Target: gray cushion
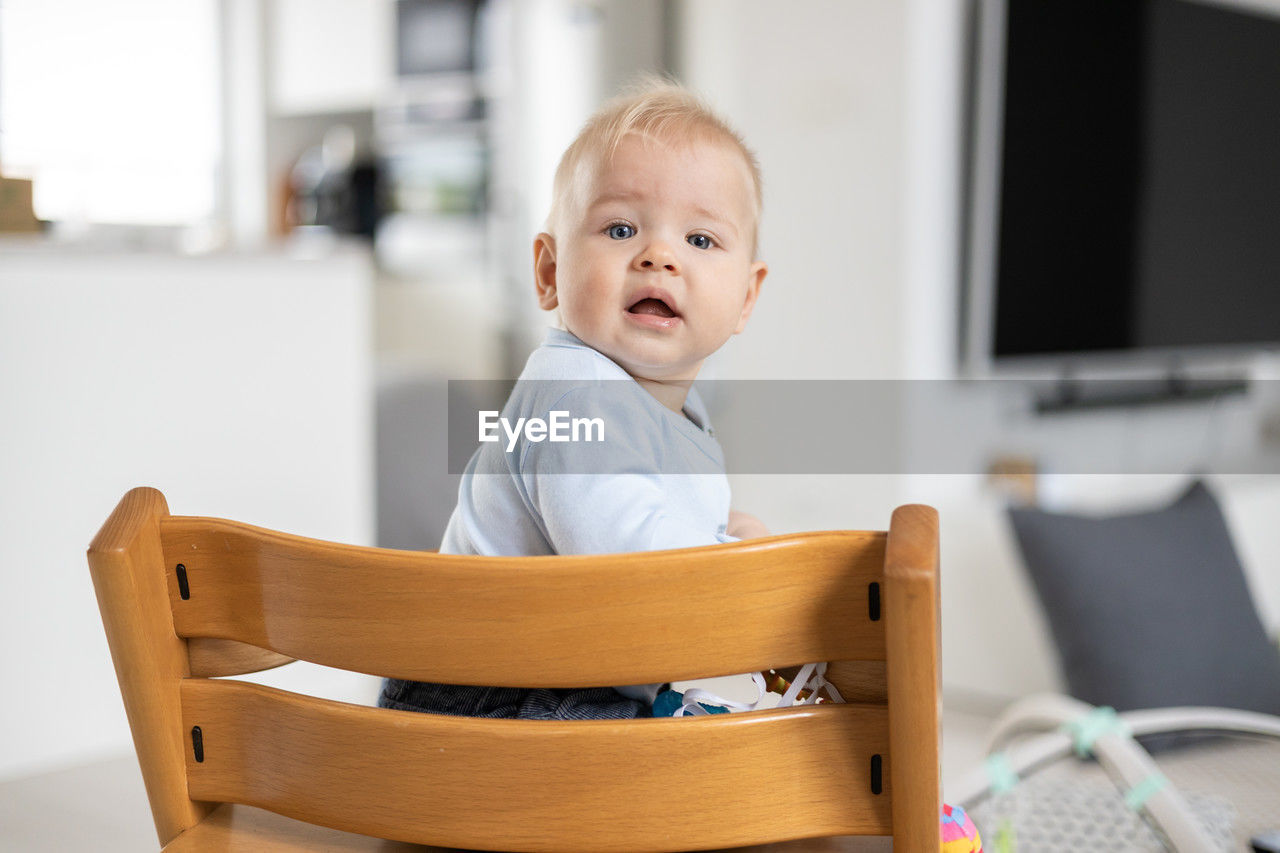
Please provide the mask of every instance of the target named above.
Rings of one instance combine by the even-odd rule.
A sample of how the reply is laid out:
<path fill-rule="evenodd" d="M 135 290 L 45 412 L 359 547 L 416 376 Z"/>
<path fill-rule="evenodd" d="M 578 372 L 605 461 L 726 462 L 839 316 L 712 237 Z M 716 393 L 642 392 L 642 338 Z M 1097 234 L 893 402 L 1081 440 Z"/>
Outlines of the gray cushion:
<path fill-rule="evenodd" d="M 1071 693 L 1084 701 L 1121 710 L 1180 705 L 1209 705 L 1280 714 L 1280 650 L 1268 639 L 1250 597 L 1241 566 L 1216 499 L 1199 480 L 1171 505 L 1157 511 L 1102 517 L 1056 514 L 1033 509 L 1011 509 L 1010 516 L 1029 572 L 1047 616 Z"/>

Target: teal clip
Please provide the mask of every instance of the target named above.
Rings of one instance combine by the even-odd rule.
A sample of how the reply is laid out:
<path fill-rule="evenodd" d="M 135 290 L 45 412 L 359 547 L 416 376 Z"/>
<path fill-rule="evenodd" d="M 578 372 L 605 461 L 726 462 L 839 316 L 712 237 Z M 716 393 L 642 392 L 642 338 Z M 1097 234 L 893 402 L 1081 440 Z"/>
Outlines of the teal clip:
<path fill-rule="evenodd" d="M 1019 776 L 1012 768 L 1005 753 L 997 752 L 988 756 L 983 764 L 989 780 L 992 793 L 997 795 L 1005 793 L 1012 789 L 1019 781 Z"/>
<path fill-rule="evenodd" d="M 1152 774 L 1145 778 L 1126 793 L 1125 798 L 1126 806 L 1132 811 L 1136 812 L 1140 811 L 1151 797 L 1168 785 L 1168 779 L 1158 772 Z"/>
<path fill-rule="evenodd" d="M 1100 737 L 1112 734 L 1130 735 L 1129 727 L 1119 719 L 1113 707 L 1103 706 L 1095 708 L 1088 713 L 1064 725 L 1061 730 L 1072 736 L 1074 749 L 1077 755 L 1083 759 L 1092 754 L 1093 743 Z"/>

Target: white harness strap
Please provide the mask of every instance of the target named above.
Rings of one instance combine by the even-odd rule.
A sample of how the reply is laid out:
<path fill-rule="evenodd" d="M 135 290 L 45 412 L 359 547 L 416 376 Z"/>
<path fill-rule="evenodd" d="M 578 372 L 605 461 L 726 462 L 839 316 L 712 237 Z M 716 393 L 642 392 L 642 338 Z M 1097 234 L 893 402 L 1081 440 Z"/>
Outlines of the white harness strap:
<path fill-rule="evenodd" d="M 789 707 L 799 704 L 814 704 L 818 702 L 820 692 L 825 688 L 834 702 L 844 703 L 836 687 L 825 679 L 827 662 L 805 664 L 778 703 L 776 707 Z M 710 713 L 702 705 L 718 705 L 734 712 L 758 710 L 767 692 L 765 681 L 760 671 L 750 674 L 757 691 L 756 699 L 751 702 L 743 702 L 724 698 L 702 688 L 691 688 L 684 693 L 682 704 L 674 713 L 674 717 L 706 715 Z M 806 690 L 810 691 L 805 699 L 797 701 L 798 694 Z"/>

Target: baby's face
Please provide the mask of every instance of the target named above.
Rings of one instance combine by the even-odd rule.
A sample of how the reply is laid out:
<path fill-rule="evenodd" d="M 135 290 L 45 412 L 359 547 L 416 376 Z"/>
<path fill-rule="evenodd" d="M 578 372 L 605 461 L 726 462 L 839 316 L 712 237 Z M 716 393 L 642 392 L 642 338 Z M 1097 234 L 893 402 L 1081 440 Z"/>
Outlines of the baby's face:
<path fill-rule="evenodd" d="M 671 145 L 633 135 L 623 138 L 611 160 L 603 157 L 591 176 L 582 182 L 554 237 L 540 234 L 534 251 L 540 304 L 546 311 L 559 307 L 566 329 L 619 364 L 633 377 L 657 381 L 692 380 L 706 358 L 745 327 L 767 270 L 765 264 L 753 260 L 755 211 L 750 173 L 740 153 L 730 145 L 706 140 Z"/>

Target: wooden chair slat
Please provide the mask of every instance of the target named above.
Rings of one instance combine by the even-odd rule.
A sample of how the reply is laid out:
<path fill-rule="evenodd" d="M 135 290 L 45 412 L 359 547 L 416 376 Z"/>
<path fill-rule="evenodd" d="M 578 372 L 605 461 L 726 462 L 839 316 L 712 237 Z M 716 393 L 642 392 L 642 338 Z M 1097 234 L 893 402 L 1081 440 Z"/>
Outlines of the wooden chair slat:
<path fill-rule="evenodd" d="M 684 719 L 555 722 L 461 718 L 348 705 L 240 682 L 187 679 L 180 686 L 184 728 L 201 727 L 202 761 L 187 749 L 188 792 L 193 800 L 244 803 L 331 828 L 409 842 L 487 849 L 541 851 L 640 851 L 713 848 L 828 835 L 886 835 L 892 833 L 890 789 L 873 795 L 870 785 L 871 756 L 882 755 L 885 782 L 890 778 L 888 710 L 882 706 L 839 705 Z M 501 819 L 476 819 L 499 808 Z"/>
<path fill-rule="evenodd" d="M 302 822 L 252 807 L 234 804 L 221 804 L 205 821 L 174 839 L 163 848 L 163 853 L 309 853 L 451 853 L 466 853 L 455 848 L 444 848 L 388 841 L 370 836 L 354 834 Z"/>
<path fill-rule="evenodd" d="M 173 516 L 162 522 L 166 571 L 176 630 L 180 636 L 230 639 L 319 664 L 387 676 L 446 683 L 534 687 L 579 687 L 689 680 L 820 660 L 885 660 L 884 622 L 868 618 L 868 586 L 882 581 L 886 536 L 883 532 L 836 531 L 779 536 L 704 549 L 572 557 L 493 558 L 368 549 L 291 536 L 218 519 Z M 181 598 L 176 567 L 182 564 L 190 597 Z"/>
<path fill-rule="evenodd" d="M 165 853 L 206 853 L 215 849 L 219 853 L 404 853 L 467 853 L 463 850 L 391 841 L 339 831 L 290 819 L 262 809 L 236 804 L 222 804 L 204 822 L 179 836 L 163 848 Z M 884 836 L 843 836 L 800 840 L 732 848 L 718 853 L 892 853 L 892 839 Z"/>

